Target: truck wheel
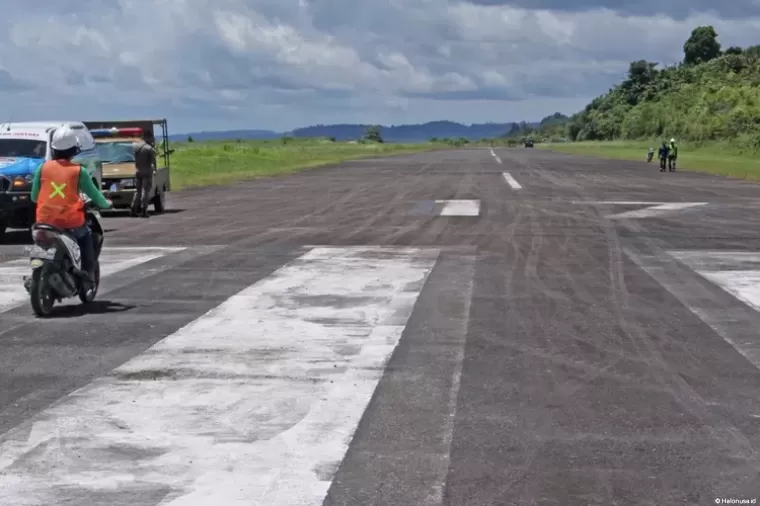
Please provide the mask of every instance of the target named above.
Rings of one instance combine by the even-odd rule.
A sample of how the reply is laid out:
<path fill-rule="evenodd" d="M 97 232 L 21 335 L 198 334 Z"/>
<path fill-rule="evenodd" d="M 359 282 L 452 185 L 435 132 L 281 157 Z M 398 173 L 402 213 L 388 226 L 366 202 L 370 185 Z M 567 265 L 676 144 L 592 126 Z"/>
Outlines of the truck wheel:
<path fill-rule="evenodd" d="M 157 191 L 155 197 L 154 195 L 153 204 L 155 213 L 159 214 L 165 212 L 165 192 L 163 189 Z"/>

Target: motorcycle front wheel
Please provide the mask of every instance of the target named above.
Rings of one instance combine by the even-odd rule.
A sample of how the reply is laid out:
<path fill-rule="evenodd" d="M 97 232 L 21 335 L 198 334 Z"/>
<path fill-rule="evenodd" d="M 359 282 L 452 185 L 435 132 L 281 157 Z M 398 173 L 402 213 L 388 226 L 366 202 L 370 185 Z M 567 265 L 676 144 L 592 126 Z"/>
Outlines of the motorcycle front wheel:
<path fill-rule="evenodd" d="M 48 284 L 49 271 L 46 265 L 33 270 L 30 288 L 30 300 L 33 311 L 37 317 L 48 317 L 52 311 L 54 305 L 55 299 L 52 287 Z"/>

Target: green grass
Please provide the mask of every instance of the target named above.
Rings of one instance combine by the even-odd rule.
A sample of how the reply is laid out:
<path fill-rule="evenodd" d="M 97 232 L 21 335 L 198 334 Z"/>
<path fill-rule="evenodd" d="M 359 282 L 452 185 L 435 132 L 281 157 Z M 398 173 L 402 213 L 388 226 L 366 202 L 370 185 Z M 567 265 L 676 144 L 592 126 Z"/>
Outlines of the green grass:
<path fill-rule="evenodd" d="M 688 143 L 679 143 L 678 150 L 678 169 L 708 173 L 752 180 L 760 180 L 760 156 L 757 152 L 743 151 L 729 144 L 717 143 L 696 146 Z M 613 141 L 591 142 L 583 142 L 535 144 L 538 148 L 572 154 L 592 156 L 602 158 L 624 160 L 645 161 L 646 155 L 650 147 L 655 148 L 655 155 L 651 164 L 658 167 L 657 152 L 660 143 L 652 141 Z"/>
<path fill-rule="evenodd" d="M 173 190 L 195 187 L 226 184 L 237 181 L 261 177 L 282 175 L 313 167 L 349 160 L 388 155 L 419 152 L 446 147 L 429 143 L 415 144 L 365 144 L 342 142 L 333 142 L 321 139 L 288 139 L 287 144 L 281 139 L 261 141 L 223 141 L 183 143 L 173 143 L 170 147 L 176 150 L 171 156 L 171 178 Z"/>

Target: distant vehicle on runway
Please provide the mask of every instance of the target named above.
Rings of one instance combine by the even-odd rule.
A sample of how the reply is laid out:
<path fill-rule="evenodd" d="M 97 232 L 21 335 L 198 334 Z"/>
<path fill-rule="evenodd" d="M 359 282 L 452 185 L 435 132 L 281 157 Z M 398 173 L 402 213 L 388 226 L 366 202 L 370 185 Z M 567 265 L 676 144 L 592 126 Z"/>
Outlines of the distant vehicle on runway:
<path fill-rule="evenodd" d="M 156 120 L 108 121 L 91 121 L 85 122 L 95 139 L 96 149 L 103 161 L 103 180 L 101 188 L 106 197 L 112 201 L 115 209 L 127 209 L 131 207 L 136 189 L 136 168 L 133 144 L 141 139 L 143 132 L 150 133 L 150 138 L 155 139 L 154 126 L 160 126 L 162 131 L 161 147 L 153 146 L 157 151 L 157 157 L 164 163 L 157 162 L 150 193 L 155 213 L 164 213 L 166 206 L 165 193 L 171 191 L 170 170 L 170 155 L 174 152 L 169 148 L 167 119 Z"/>
<path fill-rule="evenodd" d="M 534 143 L 533 139 L 526 139 L 524 142 L 525 147 L 528 148 L 532 148 L 534 147 Z"/>
<path fill-rule="evenodd" d="M 100 214 L 96 205 L 85 196 L 85 213 L 87 225 L 92 232 L 94 248 L 93 285 L 88 284 L 82 274 L 81 253 L 76 237 L 67 232 L 47 224 L 34 224 L 32 228 L 33 245 L 26 249 L 32 268 L 32 275 L 24 278 L 24 287 L 29 294 L 32 308 L 35 314 L 40 317 L 49 316 L 56 301 L 60 302 L 66 298 L 78 296 L 83 303 L 89 303 L 94 300 L 98 290 L 100 278 L 100 267 L 99 260 L 104 240 L 104 232 L 100 222 Z"/>
<path fill-rule="evenodd" d="M 54 132 L 65 124 L 75 131 L 81 152 L 72 161 L 81 165 L 89 172 L 95 185 L 100 188 L 102 181 L 102 163 L 95 148 L 95 141 L 83 122 L 75 121 L 42 121 L 40 122 L 17 122 L 0 124 L 0 238 L 7 228 L 29 229 L 34 222 L 36 206 L 30 199 L 33 177 L 37 169 L 43 162 L 51 159 L 50 143 Z"/>

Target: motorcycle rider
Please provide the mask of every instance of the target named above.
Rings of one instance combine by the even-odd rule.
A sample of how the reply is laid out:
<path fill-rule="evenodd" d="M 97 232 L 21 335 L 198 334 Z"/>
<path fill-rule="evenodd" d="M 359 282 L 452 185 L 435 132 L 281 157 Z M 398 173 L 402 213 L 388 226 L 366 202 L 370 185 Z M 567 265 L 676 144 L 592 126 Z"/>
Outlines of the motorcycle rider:
<path fill-rule="evenodd" d="M 647 156 L 647 160 L 646 158 L 647 163 L 651 162 L 652 159 L 654 155 L 654 148 L 650 147 Z"/>
<path fill-rule="evenodd" d="M 91 285 L 94 281 L 94 246 L 91 231 L 87 225 L 83 201 L 80 196 L 80 192 L 88 196 L 100 209 L 112 208 L 112 204 L 93 183 L 87 169 L 70 161 L 80 153 L 79 143 L 74 131 L 69 126 L 63 126 L 54 132 L 51 141 L 52 159 L 42 163 L 36 171 L 34 176 L 31 194 L 31 198 L 36 204 L 36 222 L 50 225 L 68 231 L 77 239 L 81 252 L 82 274 L 86 275 L 87 280 Z"/>

